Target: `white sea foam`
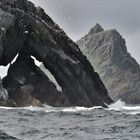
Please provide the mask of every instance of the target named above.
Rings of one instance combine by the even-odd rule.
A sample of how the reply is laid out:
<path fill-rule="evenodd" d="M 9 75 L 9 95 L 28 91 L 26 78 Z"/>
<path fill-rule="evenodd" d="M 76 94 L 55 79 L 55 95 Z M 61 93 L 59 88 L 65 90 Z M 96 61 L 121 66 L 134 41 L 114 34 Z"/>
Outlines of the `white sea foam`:
<path fill-rule="evenodd" d="M 92 107 L 88 108 L 84 107 L 70 107 L 68 108 L 62 108 L 61 111 L 66 112 L 72 112 L 85 111 L 89 111 L 99 108 L 103 108 L 101 107 Z"/>
<path fill-rule="evenodd" d="M 79 106 L 75 107 L 52 107 L 47 105 L 43 105 L 45 106 L 45 110 L 46 112 L 50 111 L 55 112 L 74 112 L 85 111 L 89 111 L 99 108 L 103 108 L 101 107 L 93 107 L 89 108 L 83 107 L 77 107 Z"/>
<path fill-rule="evenodd" d="M 84 107 L 52 107 L 48 105 L 44 105 L 44 107 L 35 107 L 31 106 L 25 107 L 14 107 L 16 108 L 8 107 L 0 107 L 0 109 L 4 109 L 8 110 L 9 108 L 9 110 L 13 109 L 18 110 L 24 110 L 37 111 L 52 112 L 74 112 L 87 111 L 91 111 L 95 109 L 101 108 L 103 107 L 98 106 L 100 107 L 96 106 L 98 107 L 92 107 L 88 108 Z"/>
<path fill-rule="evenodd" d="M 109 110 L 114 110 L 121 111 L 127 114 L 132 114 L 133 115 L 140 114 L 140 106 L 129 106 L 125 104 L 126 103 L 120 100 L 118 100 L 118 101 L 110 105 L 109 106 Z"/>
<path fill-rule="evenodd" d="M 124 102 L 120 100 L 118 100 L 118 101 L 108 106 L 110 108 L 108 109 L 118 110 L 122 109 L 125 105 L 125 102 Z"/>
<path fill-rule="evenodd" d="M 44 107 L 35 107 L 31 106 L 25 107 L 18 107 L 14 108 L 10 107 L 0 107 L 0 109 L 11 109 L 20 110 L 20 109 L 33 111 L 37 111 L 52 112 L 73 112 L 88 111 L 92 111 L 95 109 L 103 108 L 99 106 L 95 107 L 85 108 L 87 107 L 52 107 L 48 105 L 44 105 Z M 118 111 L 128 114 L 137 115 L 135 114 L 140 114 L 140 106 L 128 106 L 125 104 L 126 103 L 120 100 L 118 100 L 118 101 L 108 106 L 110 108 L 106 110 L 109 110 L 107 111 L 111 110 Z"/>
<path fill-rule="evenodd" d="M 12 107 L 6 107 L 0 106 L 0 109 L 8 109 L 6 110 L 12 109 L 16 109 Z"/>

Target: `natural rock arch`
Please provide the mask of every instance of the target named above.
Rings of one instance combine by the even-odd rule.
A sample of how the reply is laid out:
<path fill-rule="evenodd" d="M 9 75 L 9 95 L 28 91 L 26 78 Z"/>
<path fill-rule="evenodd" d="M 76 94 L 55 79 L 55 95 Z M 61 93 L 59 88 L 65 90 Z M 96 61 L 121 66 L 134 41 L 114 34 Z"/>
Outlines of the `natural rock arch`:
<path fill-rule="evenodd" d="M 0 64 L 5 66 L 10 63 L 17 54 L 19 55 L 15 63 L 10 66 L 7 77 L 3 79 L 4 86 L 8 91 L 10 97 L 14 99 L 19 106 L 34 104 L 47 103 L 54 106 L 88 106 L 86 107 L 95 106 L 102 106 L 106 107 L 105 103 L 109 105 L 112 101 L 108 95 L 108 93 L 98 74 L 95 72 L 85 56 L 83 56 L 81 52 L 75 43 L 71 40 L 67 36 L 62 29 L 60 29 L 44 11 L 44 10 L 40 8 L 36 8 L 32 3 L 26 0 L 0 0 L 0 14 L 2 11 L 2 15 L 0 25 L 1 46 L 0 47 L 1 54 L 0 59 Z M 57 91 L 57 90 L 53 83 L 49 81 L 47 77 L 35 64 L 31 56 L 34 56 L 38 61 L 42 62 L 47 69 L 52 73 L 62 89 L 62 93 Z M 39 87 L 39 82 L 42 83 Z M 43 90 L 45 87 L 46 91 Z M 43 86 L 47 85 L 47 87 Z"/>

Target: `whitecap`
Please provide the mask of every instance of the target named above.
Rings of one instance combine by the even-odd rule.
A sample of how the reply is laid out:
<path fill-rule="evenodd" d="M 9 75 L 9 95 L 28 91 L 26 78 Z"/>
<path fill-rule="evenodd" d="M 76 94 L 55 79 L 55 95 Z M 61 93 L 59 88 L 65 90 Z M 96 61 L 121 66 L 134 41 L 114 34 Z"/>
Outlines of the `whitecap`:
<path fill-rule="evenodd" d="M 124 102 L 120 100 L 119 100 L 114 103 L 108 106 L 110 108 L 108 109 L 118 110 L 122 109 L 125 105 L 125 102 Z"/>
<path fill-rule="evenodd" d="M 129 105 L 129 106 L 125 104 L 126 103 L 120 100 L 118 100 L 118 101 L 110 105 L 109 104 L 109 109 L 107 110 L 115 110 L 120 111 L 127 114 L 135 115 L 140 114 L 140 106 L 134 106 L 130 105 L 132 106 Z"/>
<path fill-rule="evenodd" d="M 64 108 L 60 111 L 67 112 L 73 112 L 86 111 L 91 111 L 95 109 L 101 108 L 103 107 L 99 107 L 101 106 L 86 108 L 88 107 L 80 107 L 76 106 L 78 107 L 70 107 Z"/>

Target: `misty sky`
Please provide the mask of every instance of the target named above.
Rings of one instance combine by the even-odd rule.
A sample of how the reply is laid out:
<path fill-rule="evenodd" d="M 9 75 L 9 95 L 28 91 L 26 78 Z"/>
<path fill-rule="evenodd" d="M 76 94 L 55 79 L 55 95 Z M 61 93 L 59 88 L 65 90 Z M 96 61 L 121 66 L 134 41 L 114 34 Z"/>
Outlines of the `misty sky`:
<path fill-rule="evenodd" d="M 113 28 L 117 29 L 120 33 L 126 40 L 128 50 L 135 59 L 140 63 L 140 54 L 139 56 L 140 48 L 140 0 L 31 0 L 31 1 L 44 8 L 45 10 L 51 17 L 68 35 L 71 38 L 75 41 L 77 40 L 86 34 L 92 26 L 93 27 L 97 22 L 102 25 L 104 29 L 113 29 Z"/>
<path fill-rule="evenodd" d="M 139 57 L 140 48 L 139 43 L 140 45 L 140 0 L 30 0 L 32 1 L 38 5 L 42 6 L 46 11 L 53 19 L 54 21 L 58 23 L 60 27 L 62 27 L 67 34 L 75 41 L 80 38 L 88 32 L 90 28 L 94 26 L 97 22 L 101 24 L 102 25 L 104 29 L 110 29 L 114 28 L 118 30 L 123 36 L 126 40 L 128 51 L 131 52 L 132 56 L 136 58 L 139 63 L 140 63 L 140 55 Z"/>

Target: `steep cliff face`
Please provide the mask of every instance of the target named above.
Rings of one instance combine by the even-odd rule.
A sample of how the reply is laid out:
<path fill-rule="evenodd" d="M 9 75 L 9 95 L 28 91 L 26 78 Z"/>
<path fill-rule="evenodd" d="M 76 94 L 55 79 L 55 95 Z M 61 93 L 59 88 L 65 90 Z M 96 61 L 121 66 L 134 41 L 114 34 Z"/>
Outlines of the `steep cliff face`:
<path fill-rule="evenodd" d="M 82 55 L 81 51 L 75 43 L 71 40 L 67 36 L 62 29 L 60 29 L 44 11 L 44 10 L 39 7 L 35 7 L 32 3 L 26 0 L 0 0 L 0 11 L 1 15 L 0 28 L 2 33 L 0 43 L 1 41 L 1 53 L 0 64 L 5 66 L 12 61 L 18 53 L 18 57 L 15 62 L 15 63 L 10 66 L 7 77 L 3 79 L 3 85 L 7 90 L 11 99 L 15 100 L 18 106 L 46 103 L 53 106 L 101 106 L 106 107 L 105 103 L 108 104 L 112 103 L 107 91 L 99 76 L 93 69 L 86 57 Z M 63 92 L 57 91 L 56 87 L 42 71 L 36 66 L 31 58 L 33 56 L 39 61 L 43 63 L 45 68 L 49 70 L 56 80 L 61 87 Z"/>
<path fill-rule="evenodd" d="M 79 40 L 78 39 L 77 43 L 84 55 L 86 55 L 88 59 L 91 63 L 95 70 L 98 72 L 107 88 L 110 96 L 114 101 L 120 99 L 124 101 L 129 104 L 140 104 L 140 67 L 138 63 L 136 61 L 127 51 L 126 44 L 125 46 L 125 41 L 119 33 L 115 30 L 109 30 L 103 31 L 105 30 L 99 30 L 99 32 L 97 32 L 97 28 L 103 28 L 98 24 L 93 28 L 91 29 L 92 33 L 90 32 L 85 36 Z"/>

